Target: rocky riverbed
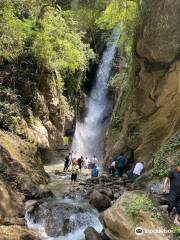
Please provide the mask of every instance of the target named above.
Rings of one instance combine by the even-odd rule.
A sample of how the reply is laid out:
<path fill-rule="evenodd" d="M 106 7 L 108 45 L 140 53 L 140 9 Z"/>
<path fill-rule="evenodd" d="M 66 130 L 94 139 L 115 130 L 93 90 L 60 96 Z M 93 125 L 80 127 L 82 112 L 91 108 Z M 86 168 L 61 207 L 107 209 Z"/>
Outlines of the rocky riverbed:
<path fill-rule="evenodd" d="M 53 196 L 39 200 L 26 202 L 26 211 L 27 209 L 26 219 L 29 227 L 39 233 L 39 236 L 43 239 L 50 239 L 50 237 L 61 239 L 71 239 L 71 233 L 77 234 L 77 240 L 84 239 L 93 239 L 92 237 L 98 236 L 102 239 L 106 239 L 103 232 L 99 235 L 103 228 L 99 220 L 100 212 L 101 212 L 112 206 L 116 199 L 118 199 L 129 186 L 129 183 L 127 183 L 122 179 L 110 177 L 103 175 L 97 178 L 90 178 L 90 170 L 85 170 L 78 176 L 78 180 L 75 186 L 71 186 L 70 181 L 70 173 L 65 173 L 62 171 L 62 167 L 53 168 L 51 167 L 46 169 L 50 177 L 50 181 L 48 187 L 52 192 Z"/>
<path fill-rule="evenodd" d="M 55 167 L 46 169 L 50 177 L 48 188 L 52 192 L 51 196 L 39 200 L 26 202 L 26 210 L 27 208 L 26 218 L 29 228 L 36 231 L 42 240 L 112 240 L 136 239 L 135 228 L 140 226 L 147 230 L 149 226 L 153 229 L 163 229 L 163 226 L 167 228 L 171 225 L 172 218 L 167 216 L 166 208 L 168 203 L 167 196 L 161 195 L 162 183 L 153 183 L 146 189 L 138 189 L 138 185 L 131 184 L 126 177 L 120 178 L 111 177 L 104 174 L 96 178 L 90 178 L 90 170 L 85 170 L 78 176 L 78 180 L 75 186 L 71 186 L 70 181 L 70 173 L 64 173 L 61 168 Z M 164 233 L 153 235 L 153 239 L 157 240 L 166 239 L 176 239 Z M 148 235 L 141 239 L 152 239 Z"/>

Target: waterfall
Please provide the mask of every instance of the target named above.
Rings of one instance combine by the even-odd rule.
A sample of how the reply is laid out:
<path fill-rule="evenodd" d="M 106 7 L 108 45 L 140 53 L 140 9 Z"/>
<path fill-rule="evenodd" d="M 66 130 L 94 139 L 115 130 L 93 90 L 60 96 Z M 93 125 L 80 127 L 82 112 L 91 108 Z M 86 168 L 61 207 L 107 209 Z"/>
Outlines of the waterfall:
<path fill-rule="evenodd" d="M 111 73 L 112 67 L 112 63 L 115 55 L 117 42 L 119 38 L 120 34 L 120 28 L 118 24 L 114 29 L 110 40 L 107 45 L 106 49 L 103 54 L 96 76 L 96 82 L 88 99 L 86 103 L 87 114 L 82 122 L 77 122 L 76 125 L 75 133 L 73 138 L 71 150 L 76 152 L 78 156 L 81 155 L 85 157 L 91 158 L 94 154 L 97 156 L 99 160 L 102 160 L 103 152 L 103 143 L 106 130 L 107 122 L 108 117 L 111 111 L 111 102 L 108 98 L 108 83 Z"/>

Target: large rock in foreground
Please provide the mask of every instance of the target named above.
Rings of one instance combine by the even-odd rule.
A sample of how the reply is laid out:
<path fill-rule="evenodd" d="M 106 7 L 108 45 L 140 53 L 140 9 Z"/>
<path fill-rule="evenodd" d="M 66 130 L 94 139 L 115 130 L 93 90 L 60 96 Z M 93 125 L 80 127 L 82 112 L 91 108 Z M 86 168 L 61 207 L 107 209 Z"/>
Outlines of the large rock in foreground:
<path fill-rule="evenodd" d="M 158 221 L 151 215 L 156 215 L 157 213 L 150 200 L 146 197 L 133 192 L 126 192 L 122 197 L 117 200 L 113 206 L 102 213 L 100 219 L 104 226 L 104 230 L 106 235 L 111 239 L 116 240 L 133 240 L 137 239 L 144 240 L 167 240 L 169 239 L 165 234 L 161 233 L 145 233 L 150 230 L 153 231 L 162 230 L 162 227 Z M 143 231 L 139 236 L 134 232 Z M 139 228 L 139 231 L 135 229 Z M 146 210 L 147 207 L 147 212 Z"/>
<path fill-rule="evenodd" d="M 14 225 L 15 226 L 0 226 L 0 240 L 41 240 L 37 235 L 37 234 L 30 230 L 24 227 L 22 227 Z"/>
<path fill-rule="evenodd" d="M 109 197 L 103 194 L 96 190 L 95 190 L 91 193 L 90 198 L 90 199 L 89 203 L 94 206 L 97 210 L 102 211 L 103 211 L 110 207 L 111 205 L 111 201 Z"/>

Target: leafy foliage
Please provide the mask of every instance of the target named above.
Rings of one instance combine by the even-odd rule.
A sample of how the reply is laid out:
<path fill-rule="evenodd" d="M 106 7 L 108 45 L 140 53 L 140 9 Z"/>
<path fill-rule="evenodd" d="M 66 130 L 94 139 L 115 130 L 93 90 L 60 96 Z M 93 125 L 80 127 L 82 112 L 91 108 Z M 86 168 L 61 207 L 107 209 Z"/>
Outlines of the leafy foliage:
<path fill-rule="evenodd" d="M 44 15 L 43 19 L 39 21 L 39 31 L 35 33 L 35 38 L 33 43 L 32 50 L 34 54 L 40 63 L 45 64 L 49 68 L 54 69 L 58 69 L 65 72 L 65 69 L 69 69 L 73 72 L 79 69 L 79 70 L 84 71 L 88 65 L 89 58 L 93 58 L 93 52 L 89 48 L 89 46 L 85 44 L 81 41 L 82 33 L 77 33 L 74 29 L 70 29 L 63 17 L 62 12 L 59 8 L 59 12 L 52 7 L 48 7 Z"/>
<path fill-rule="evenodd" d="M 180 239 L 180 227 L 178 226 L 173 225 L 171 228 L 171 231 L 172 229 L 174 236 L 177 238 L 175 239 Z"/>
<path fill-rule="evenodd" d="M 169 169 L 170 168 L 175 166 L 180 156 L 180 151 L 177 150 L 180 148 L 180 134 L 178 131 L 170 140 L 167 144 L 163 145 L 163 146 L 154 156 L 154 162 L 153 175 L 162 178 L 166 176 L 167 176 Z M 167 160 L 170 156 L 172 158 L 174 155 L 174 161 L 171 161 L 171 166 L 168 166 L 168 164 Z"/>
<path fill-rule="evenodd" d="M 119 24 L 120 30 L 120 38 L 118 44 L 118 50 L 119 54 L 121 57 L 119 61 L 119 66 L 122 68 L 118 70 L 118 75 L 113 78 L 111 82 L 111 84 L 114 88 L 119 87 L 119 83 L 122 81 L 126 80 L 127 81 L 132 68 L 133 46 L 133 45 L 135 37 L 136 28 L 138 24 L 138 5 L 136 1 L 128 0 L 111 0 L 102 14 L 96 21 L 98 25 L 101 29 L 111 29 L 118 24 Z"/>
<path fill-rule="evenodd" d="M 115 25 L 120 24 L 121 34 L 120 43 L 119 41 L 119 46 L 125 48 L 127 53 L 130 54 L 132 53 L 132 48 L 133 38 L 137 20 L 137 5 L 135 1 L 121 0 L 111 0 L 111 1 L 102 15 L 97 21 L 97 22 L 101 28 L 112 29 Z"/>
<path fill-rule="evenodd" d="M 128 214 L 134 217 L 137 217 L 139 215 L 140 211 L 148 212 L 152 218 L 156 220 L 160 218 L 160 214 L 158 213 L 158 209 L 155 207 L 153 202 L 147 196 L 143 195 L 141 196 L 136 195 L 131 198 L 133 199 L 127 199 L 127 201 L 123 204 L 125 204 L 126 210 Z"/>
<path fill-rule="evenodd" d="M 97 55 L 96 60 L 98 60 L 99 54 L 105 46 L 107 42 L 110 32 L 109 30 L 105 29 L 101 29 L 97 22 L 97 19 L 99 19 L 109 3 L 110 3 L 110 0 L 77 0 L 79 1 L 74 0 L 71 4 L 71 7 L 69 11 L 70 13 L 78 24 L 78 27 L 85 33 L 84 36 L 84 41 L 88 43 L 90 43 L 91 47 L 93 48 Z"/>
<path fill-rule="evenodd" d="M 28 46 L 29 50 L 33 53 L 39 63 L 50 69 L 56 69 L 63 70 L 68 68 L 73 72 L 78 69 L 85 70 L 88 64 L 88 59 L 93 58 L 93 54 L 88 45 L 83 43 L 82 40 L 83 35 L 81 32 L 77 32 L 75 27 L 74 29 L 69 27 L 63 15 L 63 11 L 59 8 L 54 8 L 53 6 L 45 5 L 39 6 L 41 12 L 35 16 L 30 14 L 30 7 L 27 1 L 24 2 L 29 10 L 25 9 L 29 14 L 27 19 L 22 17 L 24 11 L 19 1 L 15 0 L 15 4 L 12 0 L 7 2 L 9 3 L 2 6 L 2 13 L 0 18 L 1 30 L 1 39 L 0 52 L 2 57 L 8 60 L 17 57 L 21 54 L 28 41 L 30 46 Z M 19 9 L 16 8 L 18 3 Z M 34 0 L 33 2 L 39 2 Z"/>
<path fill-rule="evenodd" d="M 36 71 L 44 71 L 49 73 L 53 77 L 59 75 L 60 82 L 57 84 L 59 93 L 60 101 L 65 110 L 62 111 L 68 111 L 69 105 L 65 96 L 64 97 L 65 88 L 70 89 L 68 96 L 70 100 L 73 99 L 75 94 L 80 88 L 83 77 L 88 67 L 90 59 L 94 59 L 95 56 L 93 51 L 88 44 L 84 43 L 84 34 L 80 29 L 78 23 L 75 21 L 72 13 L 68 11 L 64 11 L 56 4 L 52 1 L 36 0 L 2 0 L 0 4 L 0 63 L 8 62 L 12 64 L 20 62 L 19 59 L 27 55 L 29 59 L 25 59 L 26 63 L 26 67 L 34 65 L 38 70 L 34 70 L 37 79 Z M 20 75 L 19 79 L 25 81 L 28 77 Z"/>
<path fill-rule="evenodd" d="M 23 22 L 15 16 L 12 6 L 7 6 L 5 5 L 2 9 L 1 7 L 0 20 L 0 56 L 5 59 L 9 60 L 14 58 L 21 53 L 26 39 L 25 28 L 25 26 Z"/>

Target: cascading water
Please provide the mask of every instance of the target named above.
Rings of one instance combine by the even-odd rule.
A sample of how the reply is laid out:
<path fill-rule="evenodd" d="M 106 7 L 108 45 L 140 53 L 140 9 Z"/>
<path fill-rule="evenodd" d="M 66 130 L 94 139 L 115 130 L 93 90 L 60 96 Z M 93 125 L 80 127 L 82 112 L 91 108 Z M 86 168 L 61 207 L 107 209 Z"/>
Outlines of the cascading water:
<path fill-rule="evenodd" d="M 102 59 L 97 72 L 96 78 L 96 82 L 88 99 L 86 104 L 87 112 L 86 116 L 83 122 L 76 122 L 76 128 L 72 144 L 72 151 L 76 152 L 78 156 L 81 155 L 89 158 L 95 155 L 101 160 L 103 152 L 103 142 L 105 134 L 107 123 L 108 116 L 111 111 L 111 102 L 108 98 L 108 81 L 110 77 L 112 68 L 112 62 L 114 58 L 116 50 L 116 45 L 120 35 L 120 29 L 117 25 L 113 31 L 110 41 L 107 43 L 107 47 L 102 57 Z"/>
<path fill-rule="evenodd" d="M 87 200 L 83 195 L 83 193 L 76 193 L 73 197 L 69 195 L 68 196 L 64 193 L 69 193 L 70 188 L 72 190 L 71 186 L 68 187 L 70 175 L 65 175 L 59 176 L 49 171 L 50 179 L 49 188 L 53 193 L 55 197 L 45 199 L 41 202 L 32 210 L 32 208 L 26 212 L 26 221 L 29 228 L 34 230 L 38 233 L 39 237 L 43 240 L 85 240 L 84 230 L 90 226 L 94 227 L 98 232 L 102 232 L 102 226 L 98 218 L 100 214 L 91 206 L 90 206 Z"/>
<path fill-rule="evenodd" d="M 83 240 L 85 239 L 84 235 L 84 231 L 87 227 L 92 226 L 99 232 L 103 229 L 98 219 L 98 213 L 90 207 L 88 203 L 84 202 L 80 202 L 73 200 L 66 200 L 56 199 L 56 200 L 44 202 L 37 211 L 32 214 L 26 214 L 26 219 L 28 227 L 32 229 L 37 231 L 42 240 Z"/>

